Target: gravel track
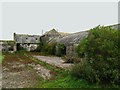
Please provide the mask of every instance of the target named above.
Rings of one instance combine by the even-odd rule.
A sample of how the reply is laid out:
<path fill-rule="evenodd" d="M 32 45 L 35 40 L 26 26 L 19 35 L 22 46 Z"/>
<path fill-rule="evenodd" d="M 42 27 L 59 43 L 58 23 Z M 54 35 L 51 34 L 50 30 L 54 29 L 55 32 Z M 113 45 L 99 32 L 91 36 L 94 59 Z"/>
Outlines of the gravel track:
<path fill-rule="evenodd" d="M 65 62 L 65 61 L 59 57 L 47 56 L 45 56 L 33 55 L 34 58 L 36 58 L 41 61 L 46 62 L 46 63 L 60 68 L 65 69 L 69 69 L 71 65 L 72 65 L 74 64 L 66 63 Z"/>

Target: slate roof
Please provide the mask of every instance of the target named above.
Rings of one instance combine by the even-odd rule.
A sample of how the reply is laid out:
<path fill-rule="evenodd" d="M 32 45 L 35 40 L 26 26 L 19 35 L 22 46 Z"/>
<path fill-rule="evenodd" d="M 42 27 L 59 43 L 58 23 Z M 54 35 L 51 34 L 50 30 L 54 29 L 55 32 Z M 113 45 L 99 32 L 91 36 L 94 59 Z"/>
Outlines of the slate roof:
<path fill-rule="evenodd" d="M 80 32 L 68 35 L 57 40 L 58 45 L 59 44 L 63 44 L 67 46 L 73 44 L 78 44 L 80 41 L 82 39 L 88 35 L 88 31 L 84 31 Z"/>

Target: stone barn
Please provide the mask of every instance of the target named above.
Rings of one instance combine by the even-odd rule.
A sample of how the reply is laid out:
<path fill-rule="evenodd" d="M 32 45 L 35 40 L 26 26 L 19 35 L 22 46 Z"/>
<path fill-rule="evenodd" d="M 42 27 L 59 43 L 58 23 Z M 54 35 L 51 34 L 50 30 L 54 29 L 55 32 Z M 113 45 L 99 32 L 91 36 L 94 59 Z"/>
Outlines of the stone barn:
<path fill-rule="evenodd" d="M 80 42 L 83 38 L 88 36 L 89 30 L 85 31 L 84 31 L 76 33 L 70 34 L 56 40 L 57 44 L 64 44 L 66 47 L 66 55 L 69 56 L 77 56 L 76 49 L 76 48 Z M 111 27 L 113 29 L 120 30 L 120 24 L 113 24 L 115 25 L 110 25 L 106 27 Z"/>
<path fill-rule="evenodd" d="M 84 32 L 80 32 L 68 35 L 57 40 L 57 44 L 64 44 L 66 47 L 66 55 L 69 56 L 77 56 L 76 52 L 76 48 L 77 46 L 84 37 L 87 37 L 88 33 L 88 31 L 82 31 Z"/>
<path fill-rule="evenodd" d="M 18 34 L 14 33 L 14 40 L 16 43 L 16 48 L 17 50 L 21 50 L 34 51 L 37 47 L 40 41 L 40 35 L 34 35 L 22 34 Z"/>

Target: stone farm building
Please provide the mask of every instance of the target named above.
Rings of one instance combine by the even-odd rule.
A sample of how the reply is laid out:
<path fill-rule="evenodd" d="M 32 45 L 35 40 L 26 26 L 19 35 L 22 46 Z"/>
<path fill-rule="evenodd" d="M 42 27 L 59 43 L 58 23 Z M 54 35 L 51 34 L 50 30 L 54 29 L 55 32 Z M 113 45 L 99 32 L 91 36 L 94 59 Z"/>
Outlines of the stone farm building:
<path fill-rule="evenodd" d="M 40 35 L 34 35 L 22 34 L 18 34 L 14 33 L 14 40 L 16 43 L 16 50 L 24 49 L 28 51 L 32 51 L 35 50 L 40 42 Z"/>
<path fill-rule="evenodd" d="M 13 36 L 14 36 L 14 40 L 0 40 L 0 51 L 4 52 L 13 51 L 23 50 L 32 51 L 36 49 L 40 41 L 40 35 L 34 35 L 22 34 L 18 34 L 14 33 Z"/>
<path fill-rule="evenodd" d="M 16 51 L 21 49 L 29 51 L 34 51 L 36 49 L 40 42 L 46 43 L 48 44 L 52 43 L 63 44 L 66 46 L 66 55 L 74 56 L 76 55 L 75 50 L 75 48 L 82 39 L 88 35 L 89 31 L 90 30 L 74 33 L 71 34 L 67 33 L 59 32 L 54 29 L 51 30 L 47 32 L 42 35 L 34 35 L 22 34 L 18 34 L 14 33 L 13 36 L 14 34 L 14 40 L 10 41 L 6 41 L 2 40 L 0 42 L 0 50 L 3 51 L 12 51 L 10 50 Z M 120 30 L 120 24 L 115 24 L 117 25 L 110 25 L 111 28 Z M 56 50 L 57 52 L 57 49 Z"/>

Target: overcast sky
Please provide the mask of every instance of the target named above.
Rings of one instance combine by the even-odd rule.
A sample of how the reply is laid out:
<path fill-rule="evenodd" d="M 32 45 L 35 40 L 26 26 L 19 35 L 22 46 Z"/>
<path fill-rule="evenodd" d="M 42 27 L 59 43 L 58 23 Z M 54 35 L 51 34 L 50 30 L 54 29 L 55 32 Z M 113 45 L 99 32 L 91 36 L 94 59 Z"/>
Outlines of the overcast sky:
<path fill-rule="evenodd" d="M 13 34 L 14 32 L 18 33 L 27 34 L 34 34 L 41 35 L 42 31 L 43 28 L 44 32 L 54 28 L 61 32 L 67 32 L 71 33 L 89 29 L 94 27 L 98 25 L 107 25 L 116 24 L 118 21 L 118 3 L 116 2 L 55 2 L 57 3 L 53 2 L 6 2 L 2 3 L 2 37 L 0 37 L 0 39 L 13 39 Z"/>

